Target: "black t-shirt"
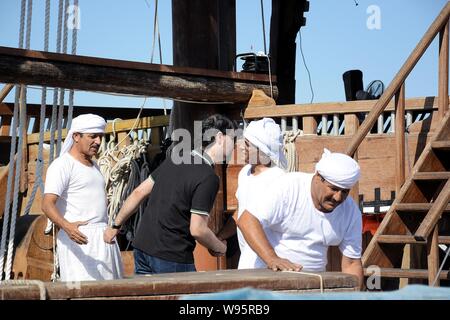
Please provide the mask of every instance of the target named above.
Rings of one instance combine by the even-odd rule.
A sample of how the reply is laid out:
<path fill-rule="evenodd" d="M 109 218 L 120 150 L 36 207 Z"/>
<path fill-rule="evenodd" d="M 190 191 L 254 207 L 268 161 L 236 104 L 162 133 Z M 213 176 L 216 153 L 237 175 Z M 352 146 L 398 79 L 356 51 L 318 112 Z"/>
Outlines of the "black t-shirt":
<path fill-rule="evenodd" d="M 211 160 L 206 154 L 202 157 L 194 151 L 191 155 L 191 164 L 175 164 L 169 156 L 151 175 L 154 185 L 149 197 L 148 203 L 140 222 L 133 242 L 133 246 L 150 255 L 166 260 L 181 263 L 194 263 L 193 253 L 195 246 L 195 240 L 190 233 L 190 226 L 191 212 L 208 215 L 213 205 L 219 186 L 219 178 L 214 171 Z"/>

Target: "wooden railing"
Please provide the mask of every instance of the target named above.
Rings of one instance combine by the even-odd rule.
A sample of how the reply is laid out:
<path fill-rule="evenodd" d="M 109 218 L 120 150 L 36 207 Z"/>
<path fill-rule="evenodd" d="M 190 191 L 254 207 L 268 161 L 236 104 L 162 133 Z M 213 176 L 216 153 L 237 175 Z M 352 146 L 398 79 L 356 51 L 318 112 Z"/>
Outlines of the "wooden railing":
<path fill-rule="evenodd" d="M 358 101 L 329 103 L 303 104 L 258 107 L 248 107 L 245 112 L 244 117 L 250 119 L 268 117 L 281 119 L 281 123 L 282 131 L 302 129 L 304 135 L 312 135 L 325 136 L 330 135 L 334 136 L 354 134 L 359 125 L 368 115 L 373 108 L 377 101 L 375 100 Z M 406 119 L 406 126 L 410 125 L 414 122 L 426 119 L 434 112 L 438 110 L 438 100 L 434 97 L 408 99 L 405 101 Z M 371 133 L 378 134 L 392 134 L 396 132 L 394 124 L 396 118 L 395 103 L 391 102 L 379 117 L 376 125 L 372 128 Z"/>

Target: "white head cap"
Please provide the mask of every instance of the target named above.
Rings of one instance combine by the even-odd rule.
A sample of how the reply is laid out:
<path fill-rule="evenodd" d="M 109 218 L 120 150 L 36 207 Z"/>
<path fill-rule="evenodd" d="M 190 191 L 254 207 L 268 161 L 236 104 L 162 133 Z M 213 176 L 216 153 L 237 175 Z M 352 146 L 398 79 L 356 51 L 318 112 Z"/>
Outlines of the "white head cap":
<path fill-rule="evenodd" d="M 63 145 L 61 149 L 60 155 L 62 155 L 70 150 L 73 144 L 73 137 L 72 137 L 74 133 L 104 133 L 106 124 L 106 121 L 101 117 L 97 115 L 91 114 L 84 114 L 74 118 L 72 121 L 71 127 L 67 135 Z"/>
<path fill-rule="evenodd" d="M 360 168 L 357 162 L 352 158 L 344 154 L 340 153 L 331 153 L 328 149 L 324 149 L 321 160 L 316 164 L 316 171 L 326 180 L 330 183 L 340 188 L 347 189 L 351 189 L 355 183 L 359 180 L 360 174 Z"/>
<path fill-rule="evenodd" d="M 271 118 L 264 118 L 260 120 L 251 122 L 244 131 L 244 137 L 270 158 L 272 162 L 276 164 L 276 165 L 284 170 L 287 166 L 287 162 L 283 150 L 283 139 L 279 125 Z"/>

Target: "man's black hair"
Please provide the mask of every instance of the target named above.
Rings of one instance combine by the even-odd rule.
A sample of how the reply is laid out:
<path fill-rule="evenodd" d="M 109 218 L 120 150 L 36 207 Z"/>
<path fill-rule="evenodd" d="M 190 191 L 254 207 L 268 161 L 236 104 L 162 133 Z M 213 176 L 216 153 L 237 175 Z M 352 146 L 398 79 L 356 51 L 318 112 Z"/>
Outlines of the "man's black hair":
<path fill-rule="evenodd" d="M 236 130 L 236 124 L 224 115 L 219 114 L 215 114 L 202 121 L 202 147 L 205 148 L 209 145 L 215 142 L 215 135 L 218 131 L 224 134 L 227 134 L 227 130 Z"/>

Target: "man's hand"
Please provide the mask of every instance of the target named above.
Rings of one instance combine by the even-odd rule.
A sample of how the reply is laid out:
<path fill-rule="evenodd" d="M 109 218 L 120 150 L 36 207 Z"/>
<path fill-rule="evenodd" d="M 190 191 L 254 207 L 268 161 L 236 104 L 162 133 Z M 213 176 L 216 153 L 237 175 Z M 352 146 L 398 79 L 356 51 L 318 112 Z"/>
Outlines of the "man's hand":
<path fill-rule="evenodd" d="M 81 225 L 87 225 L 89 221 L 77 221 L 75 222 L 68 222 L 64 224 L 63 229 L 67 234 L 71 240 L 79 244 L 87 244 L 88 240 L 86 236 L 77 229 Z"/>
<path fill-rule="evenodd" d="M 115 243 L 115 239 L 118 233 L 119 233 L 119 229 L 114 229 L 110 227 L 107 227 L 104 232 L 103 238 L 104 240 L 104 242 L 111 244 Z"/>
<path fill-rule="evenodd" d="M 299 264 L 293 263 L 289 260 L 278 257 L 271 260 L 270 260 L 268 264 L 268 268 L 273 270 L 274 271 L 279 271 L 277 270 L 284 271 L 293 271 L 300 272 L 303 267 L 303 266 Z"/>
<path fill-rule="evenodd" d="M 213 251 L 212 249 L 208 249 L 209 252 L 212 256 L 217 257 L 224 256 L 226 253 L 227 248 L 227 244 L 226 240 L 221 240 L 221 241 L 224 245 L 225 246 L 224 250 L 218 251 Z"/>

